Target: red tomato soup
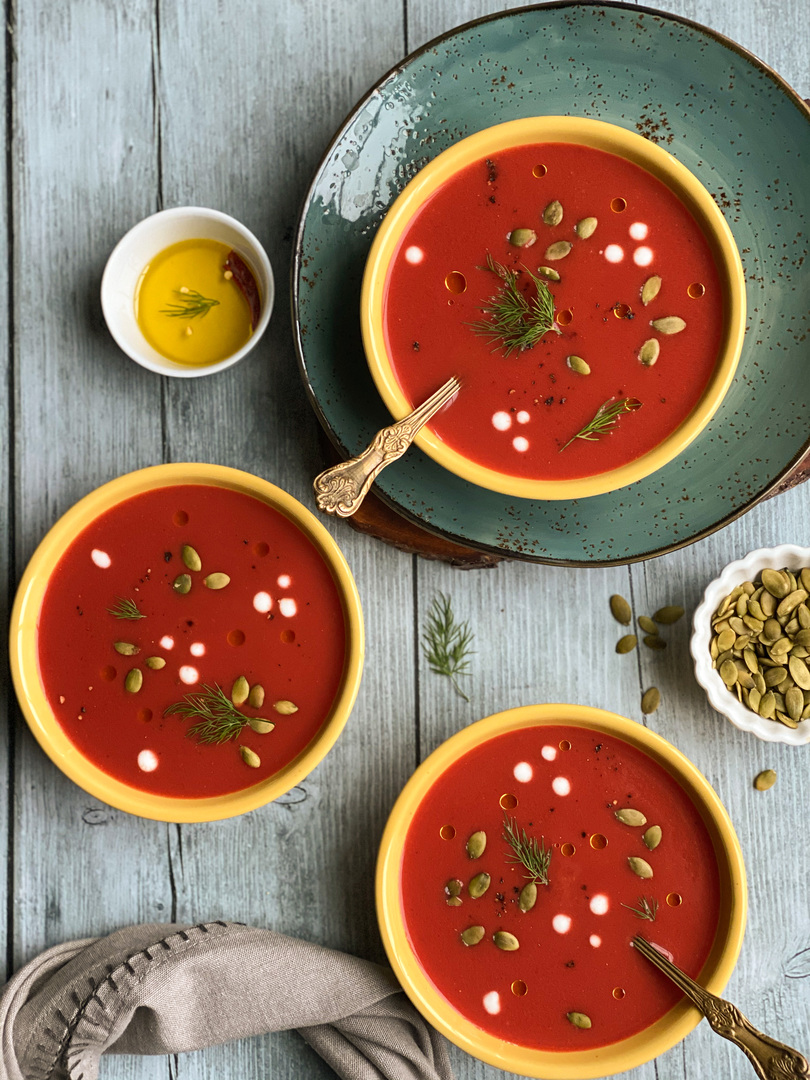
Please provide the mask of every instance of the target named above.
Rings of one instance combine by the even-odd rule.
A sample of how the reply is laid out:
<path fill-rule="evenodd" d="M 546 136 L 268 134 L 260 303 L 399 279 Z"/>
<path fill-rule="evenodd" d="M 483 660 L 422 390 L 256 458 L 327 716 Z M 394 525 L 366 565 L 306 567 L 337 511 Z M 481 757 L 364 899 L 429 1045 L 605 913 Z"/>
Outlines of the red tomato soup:
<path fill-rule="evenodd" d="M 401 388 L 413 405 L 425 399 L 452 373 L 462 379 L 463 391 L 430 425 L 443 441 L 473 462 L 516 477 L 557 480 L 593 475 L 624 465 L 652 449 L 677 428 L 695 408 L 716 367 L 725 310 L 719 275 L 708 243 L 696 221 L 668 187 L 641 168 L 617 156 L 584 146 L 552 143 L 508 149 L 464 168 L 433 194 L 409 224 L 391 260 L 384 301 L 386 347 Z M 493 331 L 493 315 L 483 309 L 504 300 L 506 274 L 516 272 L 515 290 L 532 308 L 546 285 L 554 304 L 554 327 L 528 348 L 517 346 L 507 355 L 509 339 Z M 626 399 L 642 402 L 596 441 L 573 437 L 591 422 L 601 405 Z M 675 317 L 686 325 L 674 333 L 652 327 L 651 322 Z M 644 305 L 641 287 L 653 277 L 661 278 L 657 295 Z M 642 363 L 639 353 L 647 340 L 660 350 L 652 365 Z M 576 227 L 586 219 L 596 219 L 595 231 L 581 238 Z M 571 250 L 556 260 L 548 248 L 563 241 Z M 590 373 L 573 370 L 571 356 L 585 362 Z M 538 268 L 547 266 L 560 280 L 545 279 Z"/>
<path fill-rule="evenodd" d="M 455 1009 L 492 1035 L 523 1046 L 553 1051 L 597 1048 L 627 1038 L 653 1024 L 682 998 L 678 990 L 630 947 L 630 941 L 638 932 L 664 949 L 684 971 L 696 977 L 710 952 L 719 920 L 719 872 L 710 836 L 695 806 L 673 777 L 644 753 L 621 740 L 588 729 L 568 726 L 539 726 L 497 736 L 466 754 L 439 777 L 415 814 L 407 834 L 401 869 L 401 897 L 409 941 L 427 977 Z M 535 904 L 530 907 L 530 872 L 520 863 L 504 831 L 509 825 L 517 838 L 550 851 L 546 884 L 537 883 Z M 473 859 L 467 853 L 468 838 L 481 830 L 487 835 L 484 853 Z M 643 879 L 630 867 L 628 859 L 642 859 L 653 875 Z M 623 824 L 626 810 L 641 812 L 645 824 Z M 583 1013 L 591 1028 L 574 1026 L 567 1014 Z M 661 841 L 651 850 L 645 842 L 654 843 L 651 827 L 659 826 Z M 472 896 L 482 885 L 481 873 L 491 879 L 482 896 Z"/>
<path fill-rule="evenodd" d="M 317 549 L 286 516 L 254 497 L 215 486 L 181 485 L 144 492 L 112 508 L 87 527 L 69 547 L 51 576 L 41 608 L 38 630 L 39 667 L 44 690 L 62 728 L 83 755 L 105 772 L 134 787 L 164 796 L 209 797 L 236 791 L 262 781 L 295 758 L 317 734 L 338 692 L 344 666 L 346 635 L 341 599 L 330 571 Z M 239 677 L 264 690 L 235 706 L 231 699 Z M 186 544 L 198 554 L 201 569 L 186 550 Z M 180 707 L 197 702 L 190 717 Z M 258 717 L 274 725 L 268 732 Z"/>

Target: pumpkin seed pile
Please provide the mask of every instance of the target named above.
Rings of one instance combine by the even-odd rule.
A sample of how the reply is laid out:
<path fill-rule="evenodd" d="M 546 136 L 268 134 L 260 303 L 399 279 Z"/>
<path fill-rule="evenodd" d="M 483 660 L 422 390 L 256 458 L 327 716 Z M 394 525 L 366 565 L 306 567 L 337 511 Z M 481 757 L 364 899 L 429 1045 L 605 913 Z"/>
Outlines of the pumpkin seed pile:
<path fill-rule="evenodd" d="M 714 667 L 727 687 L 752 711 L 760 716 L 794 729 L 804 720 L 810 718 L 810 614 L 810 566 L 796 571 L 765 568 L 755 581 L 743 582 L 724 598 L 712 618 L 711 656 Z"/>
<path fill-rule="evenodd" d="M 654 651 L 661 651 L 667 647 L 667 643 L 660 634 L 659 627 L 672 625 L 684 615 L 684 609 L 679 605 L 667 605 L 658 609 L 652 617 L 644 615 L 638 617 L 637 622 L 644 635 L 642 639 L 645 646 Z M 625 626 L 630 626 L 633 617 L 632 608 L 625 598 L 618 594 L 610 596 L 610 607 L 614 620 Z M 656 711 L 660 704 L 661 698 L 659 688 L 652 686 L 643 694 L 641 704 L 642 713 L 648 715 Z M 626 654 L 634 650 L 638 642 L 637 634 L 629 633 L 621 637 L 615 646 L 617 654 Z"/>

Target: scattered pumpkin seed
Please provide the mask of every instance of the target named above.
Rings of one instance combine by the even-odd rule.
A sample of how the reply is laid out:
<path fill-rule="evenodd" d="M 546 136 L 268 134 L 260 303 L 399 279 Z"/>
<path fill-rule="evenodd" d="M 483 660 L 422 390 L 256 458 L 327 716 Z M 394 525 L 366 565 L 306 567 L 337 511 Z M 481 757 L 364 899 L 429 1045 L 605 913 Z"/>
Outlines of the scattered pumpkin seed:
<path fill-rule="evenodd" d="M 649 648 L 654 650 L 661 651 L 667 647 L 667 642 L 657 635 L 646 635 L 643 639 L 644 644 Z"/>
<path fill-rule="evenodd" d="M 658 294 L 660 290 L 662 281 L 659 275 L 654 275 L 645 280 L 641 288 L 641 299 L 644 306 L 647 306 Z"/>
<path fill-rule="evenodd" d="M 261 734 L 266 734 L 274 730 L 275 724 L 262 718 L 249 718 L 247 722 L 249 727 L 256 733 Z"/>
<path fill-rule="evenodd" d="M 639 349 L 638 354 L 638 358 L 642 365 L 650 367 L 655 365 L 660 355 L 660 344 L 657 339 L 654 338 L 645 340 Z"/>
<path fill-rule="evenodd" d="M 298 711 L 298 707 L 292 702 L 286 699 L 282 699 L 273 703 L 273 707 L 275 711 L 282 715 L 291 715 Z"/>
<path fill-rule="evenodd" d="M 575 225 L 575 232 L 580 239 L 587 239 L 591 237 L 597 228 L 598 221 L 596 217 L 590 216 L 582 219 Z"/>
<path fill-rule="evenodd" d="M 620 654 L 626 654 L 632 651 L 637 646 L 637 636 L 633 634 L 629 634 L 622 637 L 616 644 L 616 652 Z"/>
<path fill-rule="evenodd" d="M 542 219 L 544 223 L 552 227 L 559 225 L 562 222 L 564 213 L 562 205 L 558 200 L 552 200 L 544 209 L 542 215 Z"/>
<path fill-rule="evenodd" d="M 645 825 L 647 820 L 644 814 L 634 808 L 622 808 L 614 812 L 616 819 L 622 823 L 629 826 L 638 827 Z"/>
<path fill-rule="evenodd" d="M 462 901 L 460 897 L 451 897 L 446 900 L 446 903 L 448 906 L 457 907 L 462 905 Z"/>
<path fill-rule="evenodd" d="M 651 687 L 642 695 L 641 707 L 642 712 L 645 716 L 651 714 L 657 710 L 660 704 L 660 692 L 657 687 Z"/>
<path fill-rule="evenodd" d="M 574 1027 L 585 1030 L 589 1029 L 593 1026 L 590 1017 L 585 1013 L 573 1011 L 566 1014 L 567 1019 Z"/>
<path fill-rule="evenodd" d="M 610 608 L 614 618 L 620 623 L 624 625 L 630 625 L 632 618 L 632 612 L 629 604 L 620 594 L 615 594 L 610 597 Z"/>
<path fill-rule="evenodd" d="M 203 579 L 203 583 L 209 590 L 219 590 L 225 588 L 230 582 L 230 576 L 221 572 L 215 572 L 207 576 Z"/>
<path fill-rule="evenodd" d="M 181 574 L 175 578 L 172 584 L 172 587 L 174 591 L 181 595 L 185 595 L 190 592 L 192 585 L 192 580 L 189 574 Z"/>
<path fill-rule="evenodd" d="M 762 791 L 768 790 L 773 787 L 777 779 L 776 772 L 770 768 L 759 773 L 754 780 L 754 786 L 757 790 Z"/>
<path fill-rule="evenodd" d="M 243 745 L 239 747 L 240 755 L 244 763 L 251 768 L 259 768 L 261 764 L 261 761 L 259 757 L 253 750 L 246 746 Z"/>
<path fill-rule="evenodd" d="M 186 544 L 181 547 L 181 557 L 184 564 L 190 571 L 199 572 L 202 568 L 202 564 L 200 556 L 197 552 L 191 545 Z"/>
<path fill-rule="evenodd" d="M 160 670 L 164 668 L 166 664 L 165 658 L 157 656 L 151 656 L 146 658 L 144 662 L 146 666 L 152 670 Z"/>
<path fill-rule="evenodd" d="M 265 692 L 263 686 L 260 684 L 255 684 L 250 690 L 248 698 L 248 705 L 252 708 L 260 708 L 263 706 L 265 698 Z"/>
<path fill-rule="evenodd" d="M 650 616 L 643 615 L 638 618 L 638 624 L 645 633 L 654 635 L 658 634 L 658 629 L 656 624 Z"/>
<path fill-rule="evenodd" d="M 485 872 L 480 872 L 473 877 L 468 884 L 468 891 L 470 896 L 475 899 L 482 897 L 486 893 L 490 886 L 491 878 L 489 874 Z"/>
<path fill-rule="evenodd" d="M 677 316 L 667 316 L 650 321 L 650 325 L 657 331 L 665 335 L 672 335 L 681 332 L 686 326 L 685 320 Z"/>
<path fill-rule="evenodd" d="M 136 693 L 141 690 L 143 682 L 143 672 L 138 668 L 133 668 L 128 673 L 125 679 L 124 684 L 125 691 L 129 693 Z"/>
<path fill-rule="evenodd" d="M 661 625 L 671 625 L 678 621 L 684 614 L 684 608 L 679 605 L 668 605 L 658 609 L 654 614 L 653 618 L 655 622 Z"/>
<path fill-rule="evenodd" d="M 249 693 L 249 684 L 247 679 L 244 675 L 240 675 L 235 681 L 232 687 L 231 694 L 231 700 L 233 704 L 237 706 L 242 704 L 248 699 Z"/>
<path fill-rule="evenodd" d="M 587 362 L 579 356 L 573 355 L 569 355 L 566 359 L 566 363 L 569 368 L 575 372 L 582 375 L 588 375 L 591 373 L 591 369 Z"/>
<path fill-rule="evenodd" d="M 572 244 L 567 241 L 561 240 L 550 245 L 545 252 L 545 258 L 549 261 L 558 261 L 566 257 L 572 249 Z"/>
<path fill-rule="evenodd" d="M 645 879 L 649 879 L 653 877 L 653 870 L 649 863 L 645 860 L 636 856 L 630 856 L 627 861 L 630 868 L 638 877 Z"/>
<path fill-rule="evenodd" d="M 657 825 L 653 825 L 643 833 L 642 839 L 646 847 L 650 850 L 654 850 L 660 844 L 662 837 L 662 831 L 661 827 Z"/>
<path fill-rule="evenodd" d="M 518 228 L 509 233 L 508 237 L 508 241 L 511 245 L 522 248 L 526 248 L 531 246 L 537 241 L 537 236 L 534 230 L 527 228 Z"/>
<path fill-rule="evenodd" d="M 485 935 L 485 930 L 483 926 L 478 925 L 467 927 L 461 934 L 461 941 L 467 946 L 472 946 L 476 945 L 482 941 Z"/>
<path fill-rule="evenodd" d="M 493 941 L 496 946 L 503 951 L 515 951 L 519 949 L 519 942 L 516 936 L 506 931 L 496 931 L 493 935 Z"/>
<path fill-rule="evenodd" d="M 131 643 L 120 641 L 114 643 L 114 648 L 120 655 L 129 656 L 138 654 L 141 651 L 139 647 Z"/>
<path fill-rule="evenodd" d="M 454 897 L 460 896 L 464 885 L 460 879 L 454 878 L 447 881 L 445 885 L 444 890 L 447 896 Z"/>
<path fill-rule="evenodd" d="M 535 906 L 538 893 L 538 888 L 536 882 L 530 881 L 523 886 L 519 895 L 518 906 L 522 912 L 528 912 Z"/>
<path fill-rule="evenodd" d="M 467 841 L 466 846 L 467 855 L 471 859 L 477 859 L 483 854 L 486 848 L 487 840 L 487 836 L 485 831 L 480 830 L 473 833 Z"/>
<path fill-rule="evenodd" d="M 540 266 L 538 269 L 538 274 L 547 279 L 556 282 L 560 282 L 561 277 L 558 271 L 550 267 L 544 266 Z"/>

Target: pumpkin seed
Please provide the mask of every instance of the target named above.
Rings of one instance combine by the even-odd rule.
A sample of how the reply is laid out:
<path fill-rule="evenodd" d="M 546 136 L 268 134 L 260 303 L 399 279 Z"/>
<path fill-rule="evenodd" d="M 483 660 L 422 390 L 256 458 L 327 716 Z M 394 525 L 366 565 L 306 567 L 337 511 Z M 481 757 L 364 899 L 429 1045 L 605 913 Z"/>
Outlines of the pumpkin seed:
<path fill-rule="evenodd" d="M 248 698 L 248 705 L 252 708 L 260 708 L 264 705 L 265 694 L 264 687 L 260 684 L 255 684 L 250 690 Z"/>
<path fill-rule="evenodd" d="M 647 306 L 650 302 L 656 298 L 661 288 L 662 280 L 659 275 L 654 275 L 645 280 L 641 288 L 641 299 L 644 306 Z"/>
<path fill-rule="evenodd" d="M 574 1027 L 585 1030 L 592 1028 L 592 1022 L 588 1015 L 581 1012 L 574 1011 L 566 1014 L 568 1020 Z"/>
<path fill-rule="evenodd" d="M 181 557 L 184 564 L 190 571 L 199 572 L 202 568 L 202 564 L 200 556 L 197 552 L 191 545 L 186 544 L 181 547 Z"/>
<path fill-rule="evenodd" d="M 736 640 L 736 636 L 733 630 L 729 628 L 728 630 L 724 630 L 718 637 L 718 649 L 722 652 L 726 651 L 732 648 Z"/>
<path fill-rule="evenodd" d="M 467 854 L 470 859 L 477 859 L 483 854 L 486 848 L 487 840 L 486 832 L 480 830 L 473 833 L 467 841 L 466 848 Z"/>
<path fill-rule="evenodd" d="M 641 364 L 648 367 L 654 366 L 658 359 L 660 354 L 660 345 L 657 339 L 653 338 L 643 342 L 638 352 L 638 358 Z"/>
<path fill-rule="evenodd" d="M 525 884 L 521 890 L 518 901 L 518 906 L 522 912 L 527 912 L 533 909 L 537 900 L 538 890 L 536 882 L 530 881 Z"/>
<path fill-rule="evenodd" d="M 273 703 L 273 709 L 282 715 L 291 715 L 298 711 L 298 707 L 292 702 L 286 699 L 282 699 Z"/>
<path fill-rule="evenodd" d="M 468 927 L 461 933 L 461 941 L 467 946 L 474 946 L 481 942 L 485 935 L 485 930 L 483 926 L 477 925 Z"/>
<path fill-rule="evenodd" d="M 657 687 L 651 687 L 643 694 L 641 702 L 641 709 L 643 714 L 647 715 L 651 714 L 657 710 L 660 704 L 660 692 Z"/>
<path fill-rule="evenodd" d="M 760 672 L 754 673 L 754 679 L 755 687 L 759 690 L 760 694 L 764 694 L 767 688 L 765 683 L 763 674 Z"/>
<path fill-rule="evenodd" d="M 795 686 L 788 689 L 785 695 L 785 701 L 787 713 L 792 719 L 797 721 L 801 719 L 801 716 L 804 706 L 803 694 L 801 689 Z"/>
<path fill-rule="evenodd" d="M 684 608 L 679 605 L 668 605 L 659 609 L 654 613 L 653 618 L 656 623 L 663 625 L 671 625 L 678 621 L 684 614 Z"/>
<path fill-rule="evenodd" d="M 789 592 L 789 583 L 783 575 L 778 571 L 766 567 L 761 573 L 761 579 L 764 586 L 769 593 L 774 597 L 779 600 L 783 599 Z"/>
<path fill-rule="evenodd" d="M 745 635 L 749 633 L 749 629 L 740 617 L 735 615 L 728 619 L 730 629 L 734 630 L 735 634 L 739 636 Z"/>
<path fill-rule="evenodd" d="M 790 673 L 797 685 L 804 690 L 810 689 L 810 670 L 804 660 L 795 656 L 790 656 L 788 662 Z"/>
<path fill-rule="evenodd" d="M 564 212 L 561 203 L 556 199 L 547 204 L 542 213 L 542 219 L 544 223 L 552 227 L 559 225 L 562 221 Z"/>
<path fill-rule="evenodd" d="M 506 931 L 496 931 L 493 935 L 493 941 L 496 946 L 503 951 L 515 951 L 519 949 L 519 942 L 516 936 Z"/>
<path fill-rule="evenodd" d="M 610 607 L 614 618 L 620 623 L 624 625 L 629 625 L 632 618 L 632 612 L 629 604 L 620 594 L 615 594 L 610 597 Z"/>
<path fill-rule="evenodd" d="M 538 274 L 547 279 L 556 282 L 560 282 L 561 277 L 558 271 L 550 267 L 544 266 L 540 266 L 538 269 Z"/>
<path fill-rule="evenodd" d="M 808 597 L 808 593 L 803 589 L 798 589 L 788 594 L 779 604 L 776 613 L 779 618 L 790 615 L 798 605 L 806 601 Z"/>
<path fill-rule="evenodd" d="M 787 677 L 787 671 L 782 665 L 765 670 L 764 677 L 766 687 L 771 688 L 780 684 Z"/>
<path fill-rule="evenodd" d="M 247 699 L 249 695 L 249 684 L 247 679 L 244 675 L 240 675 L 235 681 L 232 687 L 231 694 L 231 700 L 233 704 L 237 706 L 243 704 Z"/>
<path fill-rule="evenodd" d="M 261 764 L 261 760 L 259 757 L 253 750 L 246 746 L 243 745 L 239 747 L 240 755 L 244 763 L 251 768 L 259 768 Z"/>
<path fill-rule="evenodd" d="M 639 827 L 645 825 L 647 820 L 644 814 L 634 808 L 621 808 L 615 812 L 615 817 L 623 824 L 630 826 Z"/>
<path fill-rule="evenodd" d="M 447 906 L 457 907 L 462 905 L 462 901 L 460 897 L 449 897 L 446 901 Z"/>
<path fill-rule="evenodd" d="M 261 734 L 266 734 L 274 730 L 275 724 L 262 718 L 249 718 L 247 722 L 249 727 L 256 733 Z"/>
<path fill-rule="evenodd" d="M 766 640 L 770 642 L 776 641 L 781 635 L 782 629 L 777 619 L 770 617 L 764 622 L 761 634 Z"/>
<path fill-rule="evenodd" d="M 769 690 L 761 698 L 758 711 L 759 715 L 764 718 L 772 719 L 774 715 L 776 706 L 775 697 L 773 691 Z"/>
<path fill-rule="evenodd" d="M 620 654 L 625 654 L 630 652 L 637 646 L 637 637 L 633 634 L 629 634 L 622 637 L 616 644 L 616 652 Z"/>
<path fill-rule="evenodd" d="M 758 774 L 754 781 L 754 786 L 757 790 L 762 791 L 768 790 L 773 787 L 776 781 L 776 772 L 771 769 L 766 769 Z"/>
<path fill-rule="evenodd" d="M 806 603 L 802 603 L 797 609 L 797 617 L 802 630 L 810 629 L 810 610 Z"/>
<path fill-rule="evenodd" d="M 575 225 L 575 232 L 580 239 L 587 239 L 591 237 L 596 230 L 598 222 L 596 217 L 589 216 L 582 219 Z"/>
<path fill-rule="evenodd" d="M 181 595 L 185 595 L 190 592 L 192 585 L 192 580 L 189 574 L 181 574 L 175 578 L 172 584 L 172 587 L 174 591 Z"/>
<path fill-rule="evenodd" d="M 657 825 L 653 825 L 643 833 L 642 839 L 646 847 L 650 850 L 655 850 L 660 843 L 662 838 L 662 831 L 661 827 Z"/>
<path fill-rule="evenodd" d="M 648 862 L 641 858 L 636 856 L 630 856 L 627 861 L 630 868 L 638 877 L 645 879 L 649 879 L 653 877 L 653 872 L 652 868 Z"/>
<path fill-rule="evenodd" d="M 460 896 L 463 888 L 462 880 L 454 878 L 447 881 L 445 885 L 444 890 L 447 896 L 454 897 Z"/>
<path fill-rule="evenodd" d="M 550 261 L 558 261 L 566 257 L 570 252 L 573 246 L 570 242 L 561 240 L 550 245 L 545 252 L 545 258 Z"/>
<path fill-rule="evenodd" d="M 220 572 L 216 572 L 209 575 L 203 579 L 203 583 L 209 590 L 220 590 L 226 587 L 230 582 L 230 578 L 227 574 Z"/>
<path fill-rule="evenodd" d="M 519 228 L 512 231 L 508 234 L 508 242 L 512 245 L 521 248 L 526 248 L 531 246 L 537 241 L 537 236 L 534 230 L 527 228 Z"/>
<path fill-rule="evenodd" d="M 756 686 L 749 691 L 746 703 L 751 710 L 755 712 L 758 712 L 763 693 Z"/>
<path fill-rule="evenodd" d="M 681 332 L 686 326 L 685 320 L 677 316 L 667 316 L 650 321 L 650 325 L 657 331 L 665 335 L 672 335 Z"/>
<path fill-rule="evenodd" d="M 569 355 L 566 359 L 567 366 L 576 373 L 583 375 L 588 375 L 591 373 L 591 369 L 588 363 L 580 357 L 575 355 Z"/>
<path fill-rule="evenodd" d="M 727 660 L 720 667 L 719 672 L 722 679 L 726 686 L 731 687 L 737 682 L 737 669 L 732 660 Z"/>
<path fill-rule="evenodd" d="M 800 579 L 802 587 L 810 593 L 810 568 L 806 567 L 801 569 L 800 574 Z"/>
<path fill-rule="evenodd" d="M 129 656 L 135 655 L 140 652 L 140 648 L 137 646 L 127 642 L 119 641 L 114 643 L 114 648 L 120 655 Z"/>
<path fill-rule="evenodd" d="M 468 884 L 468 891 L 470 896 L 476 899 L 482 897 L 486 892 L 490 886 L 491 878 L 489 874 L 485 872 L 480 872 L 473 877 Z"/>
<path fill-rule="evenodd" d="M 157 656 L 151 656 L 146 658 L 144 662 L 146 666 L 152 670 L 160 670 L 165 667 L 166 663 L 164 658 Z"/>
<path fill-rule="evenodd" d="M 753 598 L 748 602 L 747 609 L 747 613 L 758 619 L 764 623 L 767 618 L 759 602 Z"/>
<path fill-rule="evenodd" d="M 757 634 L 761 633 L 764 627 L 764 623 L 750 615 L 746 614 L 742 620 L 744 624 L 753 634 Z"/>
<path fill-rule="evenodd" d="M 766 590 L 760 597 L 759 601 L 763 611 L 767 617 L 771 617 L 775 614 L 777 603 L 777 601 L 773 594 Z"/>
<path fill-rule="evenodd" d="M 784 712 L 777 710 L 776 717 L 783 725 L 795 730 L 798 726 L 798 721 L 794 719 Z"/>
<path fill-rule="evenodd" d="M 124 684 L 125 691 L 129 693 L 136 693 L 141 690 L 143 682 L 143 672 L 138 668 L 133 668 L 128 673 L 125 679 Z"/>
<path fill-rule="evenodd" d="M 661 651 L 667 647 L 667 643 L 659 635 L 646 635 L 643 639 L 644 644 L 649 648 L 654 650 Z"/>

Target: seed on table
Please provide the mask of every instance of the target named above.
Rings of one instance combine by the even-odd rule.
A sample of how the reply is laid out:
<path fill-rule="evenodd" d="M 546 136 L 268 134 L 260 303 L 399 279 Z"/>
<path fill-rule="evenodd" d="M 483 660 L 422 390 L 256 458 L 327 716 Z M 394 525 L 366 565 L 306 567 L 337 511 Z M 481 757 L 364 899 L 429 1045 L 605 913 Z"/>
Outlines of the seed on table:
<path fill-rule="evenodd" d="M 496 931 L 493 935 L 493 940 L 496 946 L 503 951 L 515 951 L 519 949 L 519 942 L 516 936 L 506 931 Z"/>
<path fill-rule="evenodd" d="M 629 634 L 622 637 L 616 644 L 616 652 L 620 654 L 625 654 L 630 652 L 637 646 L 637 637 L 633 634 Z"/>
<path fill-rule="evenodd" d="M 776 781 L 776 772 L 770 768 L 759 773 L 754 780 L 754 785 L 757 790 L 763 791 L 768 790 L 773 787 Z"/>
<path fill-rule="evenodd" d="M 660 704 L 660 692 L 657 687 L 651 687 L 642 695 L 641 708 L 643 714 L 647 715 L 651 714 L 657 710 Z"/>
<path fill-rule="evenodd" d="M 632 612 L 629 604 L 620 594 L 615 594 L 610 597 L 610 607 L 614 618 L 620 623 L 624 625 L 629 625 L 632 619 Z"/>
<path fill-rule="evenodd" d="M 658 628 L 655 622 L 649 616 L 643 615 L 637 619 L 639 625 L 647 634 L 656 635 L 659 633 Z"/>
<path fill-rule="evenodd" d="M 668 605 L 658 609 L 652 616 L 656 623 L 663 625 L 671 625 L 678 621 L 684 614 L 684 608 L 679 605 Z"/>
<path fill-rule="evenodd" d="M 644 644 L 650 649 L 659 651 L 663 650 L 667 647 L 667 643 L 659 635 L 648 635 L 643 638 Z"/>
<path fill-rule="evenodd" d="M 487 836 L 485 831 L 480 830 L 473 833 L 466 842 L 466 850 L 467 854 L 470 859 L 477 859 L 483 854 L 486 848 L 487 840 Z"/>

